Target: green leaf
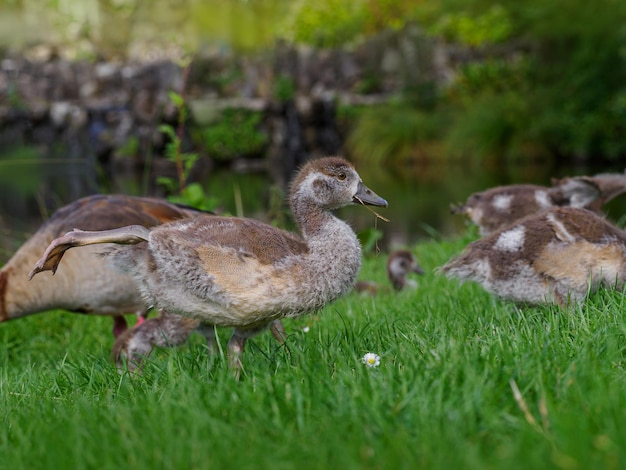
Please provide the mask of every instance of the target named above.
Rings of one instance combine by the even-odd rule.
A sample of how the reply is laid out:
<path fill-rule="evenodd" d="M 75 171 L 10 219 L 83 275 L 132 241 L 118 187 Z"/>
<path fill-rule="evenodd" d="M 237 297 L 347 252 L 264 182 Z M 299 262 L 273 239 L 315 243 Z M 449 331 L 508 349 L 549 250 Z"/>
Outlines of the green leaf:
<path fill-rule="evenodd" d="M 176 107 L 180 109 L 184 106 L 184 101 L 183 97 L 179 94 L 173 91 L 169 91 L 168 94 L 169 99 L 173 102 Z"/>

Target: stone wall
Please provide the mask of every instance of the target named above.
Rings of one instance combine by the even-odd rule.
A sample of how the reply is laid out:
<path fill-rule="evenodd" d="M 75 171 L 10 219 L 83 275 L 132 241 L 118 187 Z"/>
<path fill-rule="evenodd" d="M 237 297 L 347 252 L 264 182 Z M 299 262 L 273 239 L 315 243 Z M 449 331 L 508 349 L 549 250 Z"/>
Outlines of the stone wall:
<path fill-rule="evenodd" d="M 287 178 L 293 168 L 313 155 L 337 153 L 343 151 L 344 129 L 337 123 L 336 106 L 380 103 L 403 87 L 420 83 L 441 82 L 449 79 L 449 67 L 442 61 L 439 47 L 424 39 L 416 27 L 397 33 L 386 33 L 350 50 L 321 50 L 277 44 L 274 50 L 253 56 L 231 56 L 227 54 L 198 54 L 191 62 L 188 77 L 176 61 L 144 63 L 121 63 L 101 61 L 68 61 L 52 49 L 34 59 L 27 54 L 5 54 L 0 63 L 0 146 L 5 150 L 15 145 L 37 145 L 44 152 L 51 146 L 66 145 L 73 158 L 91 158 L 110 172 L 119 171 L 120 167 L 142 166 L 147 156 L 162 157 L 165 137 L 158 128 L 163 123 L 177 125 L 177 111 L 167 95 L 171 91 L 183 94 L 192 112 L 187 127 L 213 125 L 224 108 L 244 108 L 264 113 L 260 131 L 267 133 L 267 145 L 261 162 L 247 154 L 234 159 L 234 167 L 264 166 L 281 169 L 276 176 L 280 181 Z M 212 165 L 212 156 L 199 149 L 203 157 L 199 167 Z M 189 133 L 185 143 L 188 148 L 194 146 Z M 132 137 L 134 144 L 131 150 L 127 146 Z M 164 163 L 161 169 L 167 172 L 168 164 Z"/>

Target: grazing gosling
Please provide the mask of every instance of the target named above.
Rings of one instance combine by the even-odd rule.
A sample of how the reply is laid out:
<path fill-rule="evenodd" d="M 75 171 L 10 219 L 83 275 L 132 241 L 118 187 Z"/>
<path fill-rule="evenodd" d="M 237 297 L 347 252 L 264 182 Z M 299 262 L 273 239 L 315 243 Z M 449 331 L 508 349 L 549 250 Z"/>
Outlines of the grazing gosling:
<path fill-rule="evenodd" d="M 162 225 L 149 229 L 137 225 L 118 229 L 96 232 L 73 231 L 53 242 L 33 269 L 30 275 L 47 270 L 55 272 L 65 251 L 76 246 L 104 243 L 116 243 L 125 245 L 109 250 L 109 256 L 113 265 L 133 277 L 148 303 L 167 313 L 185 316 L 207 325 L 235 327 L 228 344 L 229 362 L 239 370 L 241 366 L 240 358 L 247 338 L 261 331 L 274 321 L 286 317 L 295 317 L 321 308 L 352 288 L 361 265 L 361 247 L 353 230 L 330 211 L 340 207 L 356 203 L 387 207 L 387 202 L 364 185 L 354 167 L 342 158 L 328 157 L 309 162 L 298 173 L 291 185 L 289 199 L 291 211 L 301 234 L 291 233 L 252 219 L 206 215 Z M 133 360 L 135 351 L 141 349 L 137 333 L 151 323 L 145 322 L 132 330 L 136 335 L 126 342 L 126 349 L 120 354 Z"/>
<path fill-rule="evenodd" d="M 552 187 L 524 184 L 500 186 L 470 195 L 465 204 L 450 209 L 453 214 L 466 214 L 472 222 L 478 226 L 481 237 L 490 234 L 524 217 L 552 207 L 568 206 L 588 209 L 600 213 L 602 206 L 610 200 L 626 191 L 626 174 L 600 174 L 592 177 L 586 176 L 552 179 Z"/>
<path fill-rule="evenodd" d="M 478 282 L 489 292 L 505 299 L 532 304 L 544 304 L 555 303 L 561 306 L 580 302 L 585 299 L 587 293 L 594 292 L 601 286 L 615 287 L 621 290 L 626 279 L 626 233 L 592 212 L 585 209 L 564 207 L 549 209 L 539 214 L 527 217 L 482 239 L 468 245 L 460 255 L 452 259 L 440 269 L 447 277 Z"/>
<path fill-rule="evenodd" d="M 409 273 L 424 274 L 423 270 L 419 265 L 414 255 L 408 250 L 395 250 L 390 253 L 387 260 L 387 276 L 395 291 L 400 291 L 406 288 L 415 288 L 418 284 L 412 279 L 408 278 Z M 376 294 L 381 287 L 374 281 L 358 281 L 355 286 L 355 290 L 362 293 Z"/>
<path fill-rule="evenodd" d="M 111 229 L 131 224 L 139 224 L 150 227 L 174 220 L 198 216 L 201 212 L 175 205 L 159 199 L 134 197 L 121 195 L 93 195 L 81 199 L 59 209 L 22 245 L 0 271 L 0 322 L 14 319 L 54 309 L 62 309 L 77 313 L 96 315 L 111 315 L 114 320 L 113 334 L 117 337 L 128 327 L 123 314 L 136 313 L 142 320 L 147 311 L 142 298 L 131 277 L 109 267 L 99 254 L 103 247 L 89 247 L 73 250 L 64 261 L 64 270 L 52 279 L 41 276 L 28 283 L 28 272 L 39 257 L 42 250 L 56 238 L 76 227 L 91 230 Z"/>
<path fill-rule="evenodd" d="M 407 287 L 416 287 L 416 282 L 412 279 L 408 279 L 407 276 L 409 273 L 424 274 L 423 269 L 419 266 L 415 257 L 409 250 L 395 250 L 389 257 L 387 263 L 387 273 L 392 285 L 397 292 Z"/>

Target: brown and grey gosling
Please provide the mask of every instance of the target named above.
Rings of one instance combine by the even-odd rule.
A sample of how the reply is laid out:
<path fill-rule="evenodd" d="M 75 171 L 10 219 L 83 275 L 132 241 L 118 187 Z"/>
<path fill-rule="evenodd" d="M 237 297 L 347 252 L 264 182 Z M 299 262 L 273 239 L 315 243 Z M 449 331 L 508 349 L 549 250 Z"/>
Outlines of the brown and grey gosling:
<path fill-rule="evenodd" d="M 539 214 L 527 217 L 482 239 L 468 245 L 460 255 L 452 259 L 440 269 L 447 277 L 478 282 L 489 292 L 505 299 L 532 304 L 544 304 L 555 303 L 562 306 L 583 301 L 587 294 L 595 291 L 601 286 L 622 288 L 626 279 L 626 233 L 592 212 L 585 209 L 563 207 L 550 209 Z"/>
<path fill-rule="evenodd" d="M 414 279 L 407 278 L 410 273 L 420 274 L 424 274 L 423 270 L 419 265 L 414 255 L 408 250 L 394 250 L 389 255 L 387 261 L 387 276 L 395 291 L 400 291 L 406 288 L 414 288 L 417 284 Z M 375 282 L 362 280 L 355 283 L 355 290 L 362 293 L 376 294 L 380 290 L 380 286 Z"/>
<path fill-rule="evenodd" d="M 552 179 L 553 187 L 546 187 L 537 185 L 521 184 L 496 187 L 470 195 L 465 204 L 451 208 L 451 212 L 457 214 L 466 214 L 479 228 L 480 235 L 484 236 L 502 228 L 528 215 L 535 214 L 548 208 L 568 206 L 588 209 L 600 213 L 602 206 L 610 200 L 626 191 L 626 174 L 600 174 L 595 176 L 588 176 L 568 177 L 560 179 Z"/>
<path fill-rule="evenodd" d="M 102 247 L 87 247 L 74 250 L 65 258 L 63 270 L 53 278 L 40 276 L 28 283 L 28 273 L 44 249 L 57 237 L 76 227 L 91 230 L 111 229 L 131 224 L 139 224 L 149 227 L 179 219 L 197 216 L 202 212 L 175 205 L 159 199 L 135 197 L 120 195 L 95 195 L 83 198 L 59 209 L 22 245 L 0 271 L 0 322 L 14 319 L 54 309 L 61 309 L 84 314 L 113 316 L 114 322 L 113 332 L 116 337 L 128 328 L 123 314 L 136 313 L 142 320 L 147 311 L 145 304 L 131 277 L 107 266 L 98 253 L 102 251 Z"/>
<path fill-rule="evenodd" d="M 261 331 L 274 321 L 286 317 L 296 317 L 319 309 L 351 289 L 361 266 L 361 248 L 357 238 L 350 226 L 333 215 L 332 210 L 355 203 L 387 207 L 387 202 L 364 185 L 354 167 L 345 160 L 334 156 L 310 161 L 297 174 L 291 185 L 289 200 L 292 213 L 301 235 L 284 231 L 252 219 L 204 215 L 191 219 L 165 224 L 149 229 L 138 225 L 99 232 L 73 231 L 53 242 L 33 269 L 31 275 L 47 270 L 56 271 L 64 252 L 72 247 L 102 243 L 116 243 L 124 245 L 109 250 L 111 263 L 134 278 L 143 293 L 147 303 L 165 312 L 182 315 L 209 325 L 235 327 L 228 344 L 229 361 L 237 368 L 241 367 L 240 358 L 247 338 Z M 154 322 L 147 321 L 130 331 L 135 332 L 119 355 L 134 359 L 136 350 L 149 351 L 153 346 L 139 344 L 140 332 Z M 154 341 L 154 335 L 143 335 L 150 341 Z"/>

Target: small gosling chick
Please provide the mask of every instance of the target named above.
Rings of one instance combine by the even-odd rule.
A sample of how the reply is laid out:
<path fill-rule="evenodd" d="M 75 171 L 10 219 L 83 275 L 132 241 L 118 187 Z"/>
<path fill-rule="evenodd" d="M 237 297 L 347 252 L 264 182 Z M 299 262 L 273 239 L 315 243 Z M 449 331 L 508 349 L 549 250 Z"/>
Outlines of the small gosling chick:
<path fill-rule="evenodd" d="M 308 162 L 292 181 L 289 196 L 290 207 L 300 233 L 291 233 L 252 219 L 207 215 L 162 225 L 149 229 L 138 225 L 99 232 L 74 231 L 52 242 L 29 276 L 48 270 L 55 272 L 65 251 L 77 246 L 105 243 L 115 243 L 123 245 L 109 250 L 112 265 L 134 278 L 148 303 L 165 312 L 191 318 L 204 324 L 235 328 L 227 346 L 231 366 L 239 369 L 246 340 L 282 318 L 295 317 L 320 309 L 352 288 L 361 266 L 361 246 L 352 228 L 332 213 L 334 209 L 356 203 L 387 207 L 387 202 L 364 185 L 354 167 L 346 160 L 334 156 Z M 125 343 L 127 347 L 120 355 L 131 359 L 140 347 L 137 334 L 148 322 L 132 330 L 136 336 Z"/>
<path fill-rule="evenodd" d="M 478 226 L 481 236 L 486 236 L 526 216 L 554 207 L 572 207 L 585 208 L 600 214 L 603 205 L 626 191 L 626 174 L 599 174 L 593 177 L 588 176 L 568 177 L 560 179 L 552 178 L 552 187 L 546 187 L 537 185 L 523 184 L 500 186 L 470 195 L 465 204 L 451 208 L 451 213 L 467 215 L 473 223 Z"/>
<path fill-rule="evenodd" d="M 388 257 L 386 266 L 388 278 L 395 291 L 400 291 L 406 288 L 415 288 L 417 285 L 416 280 L 408 278 L 409 274 L 413 273 L 421 275 L 425 273 L 419 265 L 414 255 L 408 250 L 395 250 L 390 253 Z M 357 282 L 355 286 L 355 290 L 362 293 L 376 294 L 379 291 L 380 287 L 376 282 L 363 280 Z"/>
<path fill-rule="evenodd" d="M 594 292 L 602 286 L 622 288 L 626 279 L 626 233 L 589 210 L 577 208 L 562 207 L 550 209 L 523 219 L 467 246 L 461 254 L 447 262 L 440 270 L 446 277 L 479 283 L 489 292 L 505 299 L 532 304 L 542 304 L 555 303 L 562 306 L 583 301 L 588 292 Z"/>
<path fill-rule="evenodd" d="M 141 322 L 148 310 L 131 277 L 112 268 L 100 256 L 103 247 L 89 247 L 73 250 L 64 261 L 64 269 L 52 279 L 41 277 L 28 282 L 28 272 L 46 247 L 57 237 L 77 227 L 89 230 L 112 229 L 131 224 L 140 224 L 146 227 L 151 227 L 175 220 L 193 217 L 204 213 L 193 209 L 173 204 L 161 199 L 120 195 L 92 195 L 73 202 L 57 210 L 15 253 L 0 270 L 0 322 L 11 320 L 55 309 L 62 309 L 72 312 L 90 315 L 106 315 L 114 317 L 113 335 L 117 337 L 128 328 L 124 314 L 136 314 Z"/>

